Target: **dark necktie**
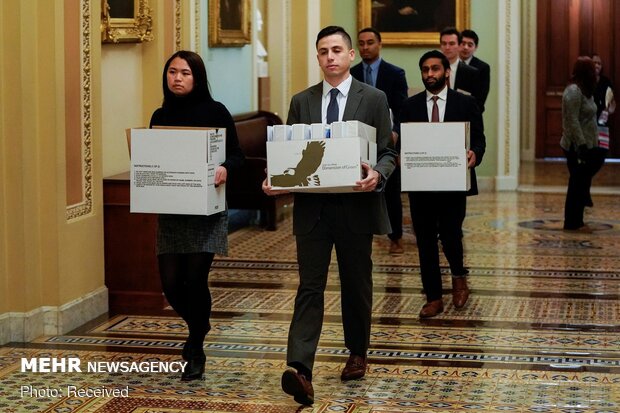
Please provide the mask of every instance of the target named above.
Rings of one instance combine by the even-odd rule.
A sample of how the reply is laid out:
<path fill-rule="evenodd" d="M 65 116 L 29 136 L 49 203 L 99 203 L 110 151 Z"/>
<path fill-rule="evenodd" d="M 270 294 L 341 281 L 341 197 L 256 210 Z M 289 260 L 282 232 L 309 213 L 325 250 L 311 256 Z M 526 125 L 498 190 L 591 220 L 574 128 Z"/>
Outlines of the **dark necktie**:
<path fill-rule="evenodd" d="M 439 122 L 439 109 L 437 103 L 437 99 L 438 101 L 439 97 L 435 95 L 436 96 L 432 96 L 433 103 L 431 117 L 431 122 Z"/>
<path fill-rule="evenodd" d="M 365 83 L 370 84 L 368 85 L 374 86 L 372 79 L 372 70 L 371 66 L 367 66 L 366 70 Z"/>
<path fill-rule="evenodd" d="M 331 124 L 333 122 L 338 121 L 339 117 L 339 108 L 337 98 L 339 91 L 336 87 L 330 90 L 330 95 L 331 95 L 329 104 L 327 108 L 326 121 L 327 124 Z"/>

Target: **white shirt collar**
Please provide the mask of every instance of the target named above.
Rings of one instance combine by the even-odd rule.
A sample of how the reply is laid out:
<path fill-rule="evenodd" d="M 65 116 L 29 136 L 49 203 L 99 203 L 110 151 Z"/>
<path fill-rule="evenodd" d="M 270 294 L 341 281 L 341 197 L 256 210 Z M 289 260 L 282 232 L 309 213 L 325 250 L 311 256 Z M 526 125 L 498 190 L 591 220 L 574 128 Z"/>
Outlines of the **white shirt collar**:
<path fill-rule="evenodd" d="M 437 95 L 439 98 L 440 99 L 446 101 L 447 99 L 448 87 L 444 87 Z M 426 94 L 427 101 L 432 100 L 430 99 L 434 96 L 436 96 L 430 92 L 427 89 Z"/>
<path fill-rule="evenodd" d="M 458 69 L 459 64 L 461 59 L 457 59 L 455 63 L 450 64 L 450 68 L 451 70 L 449 84 L 451 89 L 455 89 L 455 85 Z"/>
<path fill-rule="evenodd" d="M 349 76 L 336 87 L 343 96 L 346 97 L 350 89 L 352 82 L 352 77 L 349 73 Z M 324 99 L 328 95 L 333 87 L 327 81 L 323 80 L 323 92 L 322 92 Z"/>

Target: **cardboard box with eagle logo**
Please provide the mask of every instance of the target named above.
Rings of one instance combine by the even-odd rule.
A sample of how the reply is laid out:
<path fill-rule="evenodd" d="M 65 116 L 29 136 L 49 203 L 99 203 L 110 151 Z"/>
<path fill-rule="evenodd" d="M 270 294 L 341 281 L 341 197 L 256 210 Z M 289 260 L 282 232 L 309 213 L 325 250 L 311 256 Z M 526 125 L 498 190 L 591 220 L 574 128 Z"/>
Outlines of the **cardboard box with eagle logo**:
<path fill-rule="evenodd" d="M 267 141 L 267 169 L 268 183 L 275 189 L 284 189 L 294 192 L 316 192 L 337 193 L 352 192 L 356 182 L 362 179 L 362 161 L 373 167 L 376 163 L 376 132 L 375 128 L 358 121 L 333 122 L 324 134 L 317 136 L 310 133 L 288 134 L 278 134 L 277 140 Z M 295 128 L 294 124 L 290 129 L 323 130 L 309 125 L 305 128 Z M 283 135 L 285 140 L 280 140 Z"/>

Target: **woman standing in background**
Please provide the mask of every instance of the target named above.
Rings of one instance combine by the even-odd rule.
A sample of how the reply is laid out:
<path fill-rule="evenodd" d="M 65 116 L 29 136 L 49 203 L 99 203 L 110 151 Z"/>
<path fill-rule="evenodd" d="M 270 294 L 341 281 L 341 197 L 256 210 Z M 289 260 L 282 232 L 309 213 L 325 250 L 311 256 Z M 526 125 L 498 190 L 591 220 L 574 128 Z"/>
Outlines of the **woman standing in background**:
<path fill-rule="evenodd" d="M 608 120 L 609 116 L 615 112 L 616 104 L 613 91 L 613 87 L 610 79 L 602 74 L 603 70 L 602 61 L 601 57 L 597 54 L 593 54 L 592 59 L 595 65 L 596 79 L 596 86 L 593 95 L 595 103 L 597 107 L 597 112 L 596 117 L 599 130 L 603 129 L 609 138 Z M 605 162 L 609 148 L 601 145 L 594 149 L 595 155 L 593 169 L 593 174 L 599 171 Z M 593 207 L 593 203 L 590 195 L 585 206 Z"/>
<path fill-rule="evenodd" d="M 187 381 L 200 379 L 204 372 L 206 358 L 203 348 L 203 340 L 210 329 L 211 297 L 208 285 L 208 275 L 215 254 L 226 255 L 228 247 L 227 236 L 228 214 L 224 211 L 210 216 L 161 214 L 158 219 L 157 248 L 159 268 L 163 291 L 169 303 L 188 325 L 189 335 L 183 348 L 183 359 L 188 362 L 180 380 Z M 149 126 L 214 127 L 226 127 L 226 161 L 215 170 L 215 186 L 226 183 L 228 173 L 242 164 L 244 157 L 240 149 L 234 121 L 225 106 L 213 99 L 210 93 L 204 62 L 198 54 L 188 51 L 179 51 L 172 55 L 165 64 L 163 75 L 163 88 L 164 100 L 162 106 L 153 113 Z"/>
<path fill-rule="evenodd" d="M 593 54 L 592 59 L 595 65 L 596 81 L 596 86 L 593 94 L 595 103 L 597 107 L 597 120 L 599 125 L 603 126 L 607 126 L 608 120 L 608 116 L 614 113 L 616 108 L 616 104 L 613 91 L 613 86 L 609 78 L 602 74 L 603 68 L 601 57 L 597 54 Z"/>
<path fill-rule="evenodd" d="M 583 221 L 584 209 L 589 197 L 591 181 L 595 171 L 594 148 L 598 147 L 598 135 L 596 117 L 597 108 L 593 98 L 593 94 L 596 86 L 596 77 L 594 63 L 590 57 L 580 56 L 574 64 L 571 80 L 563 92 L 562 103 L 562 123 L 563 131 L 560 144 L 566 155 L 568 169 L 570 174 L 565 204 L 564 230 L 592 231 Z"/>

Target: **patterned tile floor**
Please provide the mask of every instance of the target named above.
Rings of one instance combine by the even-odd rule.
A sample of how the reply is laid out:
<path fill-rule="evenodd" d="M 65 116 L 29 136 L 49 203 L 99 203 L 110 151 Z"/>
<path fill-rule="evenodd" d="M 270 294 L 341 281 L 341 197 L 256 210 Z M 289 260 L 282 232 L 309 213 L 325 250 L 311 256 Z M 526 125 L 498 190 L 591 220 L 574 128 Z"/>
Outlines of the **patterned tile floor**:
<path fill-rule="evenodd" d="M 64 336 L 45 336 L 27 344 L 11 344 L 0 348 L 0 412 L 130 412 L 141 413 L 222 412 L 469 412 L 488 411 L 570 413 L 593 412 L 620 412 L 620 198 L 618 167 L 605 165 L 604 194 L 594 191 L 594 208 L 588 210 L 586 219 L 595 229 L 593 234 L 568 233 L 561 230 L 564 194 L 548 186 L 541 188 L 535 176 L 524 180 L 542 191 L 486 193 L 469 200 L 465 227 L 466 261 L 470 267 L 473 294 L 464 310 L 455 310 L 446 295 L 446 311 L 437 318 L 419 321 L 417 314 L 423 302 L 414 235 L 405 234 L 405 255 L 397 257 L 387 255 L 387 238 L 377 236 L 374 246 L 374 312 L 369 371 L 364 379 L 343 384 L 338 375 L 348 355 L 343 350 L 336 265 L 326 293 L 326 314 L 315 374 L 316 404 L 304 410 L 280 390 L 279 379 L 285 366 L 286 338 L 297 282 L 294 243 L 289 216 L 275 233 L 249 226 L 230 235 L 231 251 L 229 258 L 216 260 L 210 276 L 214 303 L 213 329 L 205 341 L 208 363 L 204 382 L 181 383 L 175 373 L 133 373 L 91 372 L 41 373 L 21 372 L 21 357 L 78 357 L 82 361 L 166 362 L 179 361 L 186 325 L 169 310 L 158 316 L 115 315 L 102 317 Z M 69 385 L 82 389 L 125 389 L 130 397 L 96 397 L 64 394 Z M 541 165 L 546 186 L 550 175 L 562 176 L 563 170 Z M 60 395 L 28 395 L 29 388 L 59 390 Z M 443 285 L 450 284 L 447 273 Z"/>

